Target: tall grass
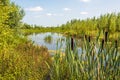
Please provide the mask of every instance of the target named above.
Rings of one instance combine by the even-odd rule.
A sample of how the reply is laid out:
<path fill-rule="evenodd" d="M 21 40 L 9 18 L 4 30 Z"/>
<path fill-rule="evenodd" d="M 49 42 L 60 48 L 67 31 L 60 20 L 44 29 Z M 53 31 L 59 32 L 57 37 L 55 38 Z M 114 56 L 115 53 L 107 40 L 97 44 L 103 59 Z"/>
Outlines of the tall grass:
<path fill-rule="evenodd" d="M 43 47 L 44 46 L 39 46 L 35 45 L 28 41 L 26 42 L 20 43 L 20 44 L 16 46 L 14 50 L 12 50 L 8 53 L 1 53 L 0 56 L 0 80 L 42 80 L 46 79 L 46 76 L 48 76 L 49 70 L 47 66 L 46 61 L 49 65 L 50 64 L 52 63 L 51 58 L 48 52 L 47 48 Z"/>
<path fill-rule="evenodd" d="M 84 45 L 83 43 L 81 54 L 77 52 L 77 47 L 74 43 L 74 48 L 72 51 L 71 46 L 71 40 L 69 37 L 66 41 L 66 47 L 65 56 L 59 56 L 61 55 L 60 52 L 56 52 L 59 53 L 55 55 L 54 58 L 54 62 L 51 69 L 50 74 L 50 76 L 51 80 L 119 80 L 120 74 L 120 53 L 118 49 L 119 41 L 117 40 L 115 40 L 110 43 L 105 40 L 109 40 L 106 38 L 99 41 L 98 37 L 95 41 L 90 40 L 90 37 L 85 37 L 84 40 Z M 75 41 L 74 42 L 75 44 Z"/>

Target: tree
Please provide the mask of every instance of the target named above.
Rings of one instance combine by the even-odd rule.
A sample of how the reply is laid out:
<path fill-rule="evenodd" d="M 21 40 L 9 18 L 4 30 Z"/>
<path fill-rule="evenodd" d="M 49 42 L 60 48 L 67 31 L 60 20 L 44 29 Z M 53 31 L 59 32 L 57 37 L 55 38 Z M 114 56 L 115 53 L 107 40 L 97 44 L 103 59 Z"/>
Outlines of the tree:
<path fill-rule="evenodd" d="M 9 13 L 9 17 L 10 16 L 8 20 L 8 24 L 10 27 L 11 28 L 20 27 L 20 22 L 24 16 L 25 14 L 23 9 L 22 9 L 18 6 L 13 3 L 12 2 L 10 7 L 12 7 L 13 11 Z"/>
<path fill-rule="evenodd" d="M 110 32 L 115 32 L 116 30 L 116 21 L 117 17 L 115 13 L 112 13 L 109 18 L 108 23 L 108 27 L 109 25 Z"/>
<path fill-rule="evenodd" d="M 118 13 L 116 21 L 116 31 L 120 31 L 120 13 Z"/>
<path fill-rule="evenodd" d="M 20 11 L 21 13 L 23 12 L 19 9 L 18 8 L 15 4 L 13 8 L 13 4 L 9 2 L 11 1 L 9 0 L 0 0 L 0 53 L 7 53 L 7 50 L 9 53 L 9 48 L 10 50 L 12 46 L 13 48 L 13 46 L 16 42 L 17 33 L 16 35 L 15 32 L 15 31 L 11 29 L 10 29 L 13 24 L 18 24 L 22 18 L 24 16 L 20 16 Z M 15 17 L 14 18 L 13 14 L 16 13 Z M 16 20 L 15 21 L 16 18 L 20 18 Z M 16 27 L 16 26 L 17 25 L 13 26 Z"/>

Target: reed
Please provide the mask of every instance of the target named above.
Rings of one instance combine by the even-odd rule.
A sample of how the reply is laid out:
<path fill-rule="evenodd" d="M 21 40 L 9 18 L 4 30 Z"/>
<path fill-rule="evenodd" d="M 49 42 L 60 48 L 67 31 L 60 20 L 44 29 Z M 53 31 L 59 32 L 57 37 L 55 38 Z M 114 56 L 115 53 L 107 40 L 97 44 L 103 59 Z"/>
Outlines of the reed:
<path fill-rule="evenodd" d="M 119 80 L 120 72 L 120 52 L 118 50 L 118 40 L 112 41 L 111 44 L 109 44 L 105 43 L 106 40 L 106 43 L 108 39 L 101 39 L 103 40 L 99 43 L 97 39 L 96 40 L 94 43 L 92 40 L 88 40 L 91 38 L 86 36 L 85 37 L 83 46 L 82 51 L 82 53 L 78 53 L 76 44 L 74 46 L 74 50 L 71 49 L 71 38 L 67 38 L 66 43 L 65 57 L 64 55 L 61 60 L 60 53 L 61 52 L 56 52 L 59 53 L 54 56 L 54 61 L 50 71 L 50 76 L 51 80 Z M 105 37 L 108 37 L 108 35 L 106 36 L 105 34 Z M 97 49 L 96 47 L 97 44 Z M 73 43 L 75 44 L 77 43 Z"/>
<path fill-rule="evenodd" d="M 53 39 L 51 35 L 47 35 L 44 39 L 45 42 L 49 44 L 51 44 Z"/>

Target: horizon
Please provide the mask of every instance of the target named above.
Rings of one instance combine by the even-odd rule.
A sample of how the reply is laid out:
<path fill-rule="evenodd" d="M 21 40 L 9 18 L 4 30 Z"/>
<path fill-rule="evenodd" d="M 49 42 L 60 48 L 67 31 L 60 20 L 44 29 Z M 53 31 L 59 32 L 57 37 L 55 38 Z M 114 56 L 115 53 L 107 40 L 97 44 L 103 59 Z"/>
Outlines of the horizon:
<path fill-rule="evenodd" d="M 56 26 L 64 24 L 69 21 L 75 19 L 79 19 L 81 20 L 94 17 L 100 17 L 98 16 L 103 15 L 109 13 L 118 13 L 120 9 L 120 4 L 119 6 L 120 1 L 118 0 L 115 1 L 111 0 L 105 0 L 107 1 L 101 0 L 65 0 L 67 1 L 61 0 L 46 0 L 42 1 L 36 0 L 32 1 L 34 0 L 28 0 L 30 1 L 26 0 L 27 1 L 21 0 L 12 0 L 10 1 L 14 2 L 22 8 L 24 9 L 25 13 L 25 15 L 22 21 L 28 24 L 32 25 L 49 26 Z"/>

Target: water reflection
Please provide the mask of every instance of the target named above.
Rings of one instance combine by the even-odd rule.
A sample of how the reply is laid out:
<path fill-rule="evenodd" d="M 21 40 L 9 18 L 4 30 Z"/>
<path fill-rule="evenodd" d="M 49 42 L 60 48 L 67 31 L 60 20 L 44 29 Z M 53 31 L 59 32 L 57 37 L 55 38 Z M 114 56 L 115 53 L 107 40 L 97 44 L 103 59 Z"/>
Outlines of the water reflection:
<path fill-rule="evenodd" d="M 68 37 L 66 37 L 61 34 L 55 33 L 51 33 L 49 32 L 47 33 L 33 34 L 28 36 L 28 38 L 32 40 L 35 44 L 42 46 L 46 46 L 49 50 L 56 50 L 61 49 L 63 53 L 65 51 L 66 43 L 66 38 Z M 75 39 L 76 45 L 78 48 L 77 48 L 79 53 L 82 53 L 83 41 L 81 38 L 79 39 Z"/>
<path fill-rule="evenodd" d="M 52 33 L 48 32 L 47 33 L 33 34 L 28 36 L 28 38 L 34 42 L 36 44 L 41 46 L 45 46 L 50 50 L 57 50 L 59 48 L 63 48 L 64 50 L 65 46 L 65 42 L 66 38 L 60 34 L 56 33 Z"/>
<path fill-rule="evenodd" d="M 44 41 L 45 43 L 52 44 L 53 40 L 52 36 L 50 35 L 46 36 L 45 35 Z"/>
<path fill-rule="evenodd" d="M 56 50 L 61 49 L 61 50 L 64 54 L 66 46 L 66 44 L 67 40 L 69 39 L 61 34 L 55 33 L 51 33 L 49 32 L 47 33 L 33 34 L 28 36 L 28 38 L 34 42 L 36 44 L 41 46 L 45 46 L 49 49 L 47 50 Z M 86 53 L 86 46 L 82 44 L 85 44 L 85 42 L 83 38 L 79 38 L 78 40 L 78 38 L 74 38 L 78 51 L 79 54 L 84 53 Z M 93 38 L 92 41 L 90 44 L 91 45 L 90 48 L 87 49 L 92 49 L 92 51 L 94 51 L 96 53 L 100 52 L 99 51 L 100 46 L 101 42 L 101 39 L 100 41 L 96 43 L 96 42 Z M 107 42 L 110 44 L 111 44 L 111 42 Z M 118 50 L 120 50 L 120 48 L 118 47 Z M 118 45 L 119 47 L 120 45 Z"/>

